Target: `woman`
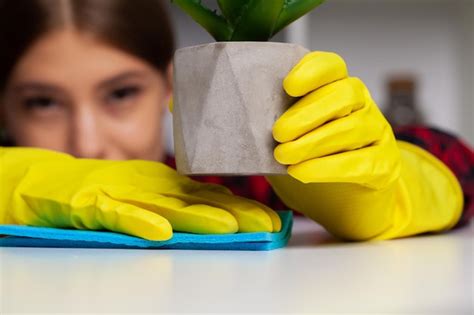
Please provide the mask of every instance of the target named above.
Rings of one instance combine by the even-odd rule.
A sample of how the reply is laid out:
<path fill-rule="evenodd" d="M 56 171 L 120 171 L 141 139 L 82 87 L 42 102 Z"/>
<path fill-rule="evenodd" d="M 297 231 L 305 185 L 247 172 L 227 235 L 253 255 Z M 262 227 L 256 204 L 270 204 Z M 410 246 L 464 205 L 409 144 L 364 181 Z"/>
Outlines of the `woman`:
<path fill-rule="evenodd" d="M 172 230 L 199 233 L 232 233 L 238 231 L 279 231 L 281 222 L 275 212 L 259 202 L 232 195 L 224 186 L 202 184 L 179 175 L 159 162 L 165 161 L 162 140 L 162 118 L 171 94 L 171 62 L 173 42 L 168 19 L 160 1 L 95 0 L 19 0 L 0 3 L 0 81 L 2 120 L 8 141 L 19 148 L 1 148 L 2 167 L 0 173 L 4 187 L 0 201 L 0 222 L 7 223 L 91 229 L 107 229 L 162 241 L 172 236 Z M 315 52 L 307 55 L 288 75 L 283 83 L 286 93 L 303 97 L 274 124 L 274 137 L 280 144 L 275 151 L 276 160 L 288 166 L 289 176 L 268 177 L 274 190 L 288 206 L 301 212 L 323 225 L 331 233 L 343 239 L 358 240 L 386 239 L 449 229 L 459 222 L 463 209 L 463 196 L 458 180 L 440 160 L 422 148 L 397 140 L 361 80 L 349 77 L 343 60 L 335 54 Z M 262 185 L 262 178 L 241 179 L 240 187 L 252 188 L 254 194 L 240 191 L 247 197 L 266 202 L 273 198 L 268 185 Z M 457 142 L 465 165 L 472 172 L 472 152 Z M 416 143 L 417 130 L 403 132 L 405 140 L 413 136 Z M 212 178 L 212 182 L 223 183 L 233 180 Z M 469 198 L 464 208 L 467 218 L 470 202 Z"/>

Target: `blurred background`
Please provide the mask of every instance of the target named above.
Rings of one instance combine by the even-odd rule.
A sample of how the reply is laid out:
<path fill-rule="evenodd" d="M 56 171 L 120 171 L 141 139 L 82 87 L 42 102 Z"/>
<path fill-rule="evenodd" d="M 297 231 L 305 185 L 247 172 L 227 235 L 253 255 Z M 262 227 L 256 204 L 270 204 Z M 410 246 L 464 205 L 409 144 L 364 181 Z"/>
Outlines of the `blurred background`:
<path fill-rule="evenodd" d="M 346 61 L 351 76 L 359 77 L 366 83 L 375 101 L 393 124 L 415 123 L 420 122 L 459 135 L 473 146 L 474 139 L 474 0 L 326 0 L 323 4 L 276 36 L 273 41 L 298 43 L 312 50 L 332 51 L 341 55 Z M 172 4 L 169 6 L 177 39 L 177 48 L 215 41 L 189 17 Z M 172 149 L 171 115 L 167 121 L 168 148 Z M 212 8 L 217 8 L 214 0 L 203 0 L 202 2 Z"/>

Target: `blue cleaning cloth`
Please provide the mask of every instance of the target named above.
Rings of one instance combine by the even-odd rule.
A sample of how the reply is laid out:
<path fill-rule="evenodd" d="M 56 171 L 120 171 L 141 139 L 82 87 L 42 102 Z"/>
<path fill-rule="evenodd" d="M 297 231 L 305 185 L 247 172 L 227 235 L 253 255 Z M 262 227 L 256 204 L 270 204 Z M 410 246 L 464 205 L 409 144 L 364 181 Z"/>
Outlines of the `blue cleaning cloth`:
<path fill-rule="evenodd" d="M 293 220 L 291 211 L 279 211 L 278 213 L 282 221 L 282 228 L 280 232 L 276 233 L 261 232 L 255 233 L 217 234 L 209 234 L 205 235 L 175 232 L 170 240 L 164 241 L 151 241 L 136 237 L 118 233 L 105 231 L 97 231 L 64 229 L 15 225 L 0 225 L 0 235 L 6 235 L 0 238 L 0 246 L 5 247 L 50 247 L 73 248 L 133 248 L 156 249 L 192 249 L 215 250 L 272 250 L 286 246 L 291 234 Z"/>

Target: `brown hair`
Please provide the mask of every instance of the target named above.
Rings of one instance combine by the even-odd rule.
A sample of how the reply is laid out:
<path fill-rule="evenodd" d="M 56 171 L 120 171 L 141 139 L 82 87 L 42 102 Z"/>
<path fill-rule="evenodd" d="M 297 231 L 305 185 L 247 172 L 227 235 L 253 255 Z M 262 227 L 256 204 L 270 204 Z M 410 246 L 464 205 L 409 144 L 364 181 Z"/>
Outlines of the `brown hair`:
<path fill-rule="evenodd" d="M 174 49 L 174 44 L 171 26 L 166 9 L 163 5 L 162 0 L 0 0 L 0 94 L 4 89 L 12 70 L 17 62 L 32 43 L 47 32 L 67 26 L 71 26 L 80 31 L 86 32 L 109 44 L 144 60 L 160 71 L 165 72 L 167 66 L 171 60 Z"/>

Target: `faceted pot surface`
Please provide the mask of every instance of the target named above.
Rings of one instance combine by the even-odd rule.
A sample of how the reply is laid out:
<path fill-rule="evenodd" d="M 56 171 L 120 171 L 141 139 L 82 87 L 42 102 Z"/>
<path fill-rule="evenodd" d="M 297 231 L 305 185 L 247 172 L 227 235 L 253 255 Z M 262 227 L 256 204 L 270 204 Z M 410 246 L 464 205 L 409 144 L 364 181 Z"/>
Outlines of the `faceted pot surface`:
<path fill-rule="evenodd" d="M 282 84 L 284 78 L 292 68 L 309 50 L 294 44 L 259 42 L 219 42 L 210 44 L 184 48 L 176 51 L 174 61 L 173 128 L 176 160 L 178 171 L 188 175 L 208 174 L 231 175 L 286 174 L 286 167 L 276 162 L 272 154 L 276 144 L 272 136 L 272 126 L 278 118 L 295 100 L 284 92 Z"/>

